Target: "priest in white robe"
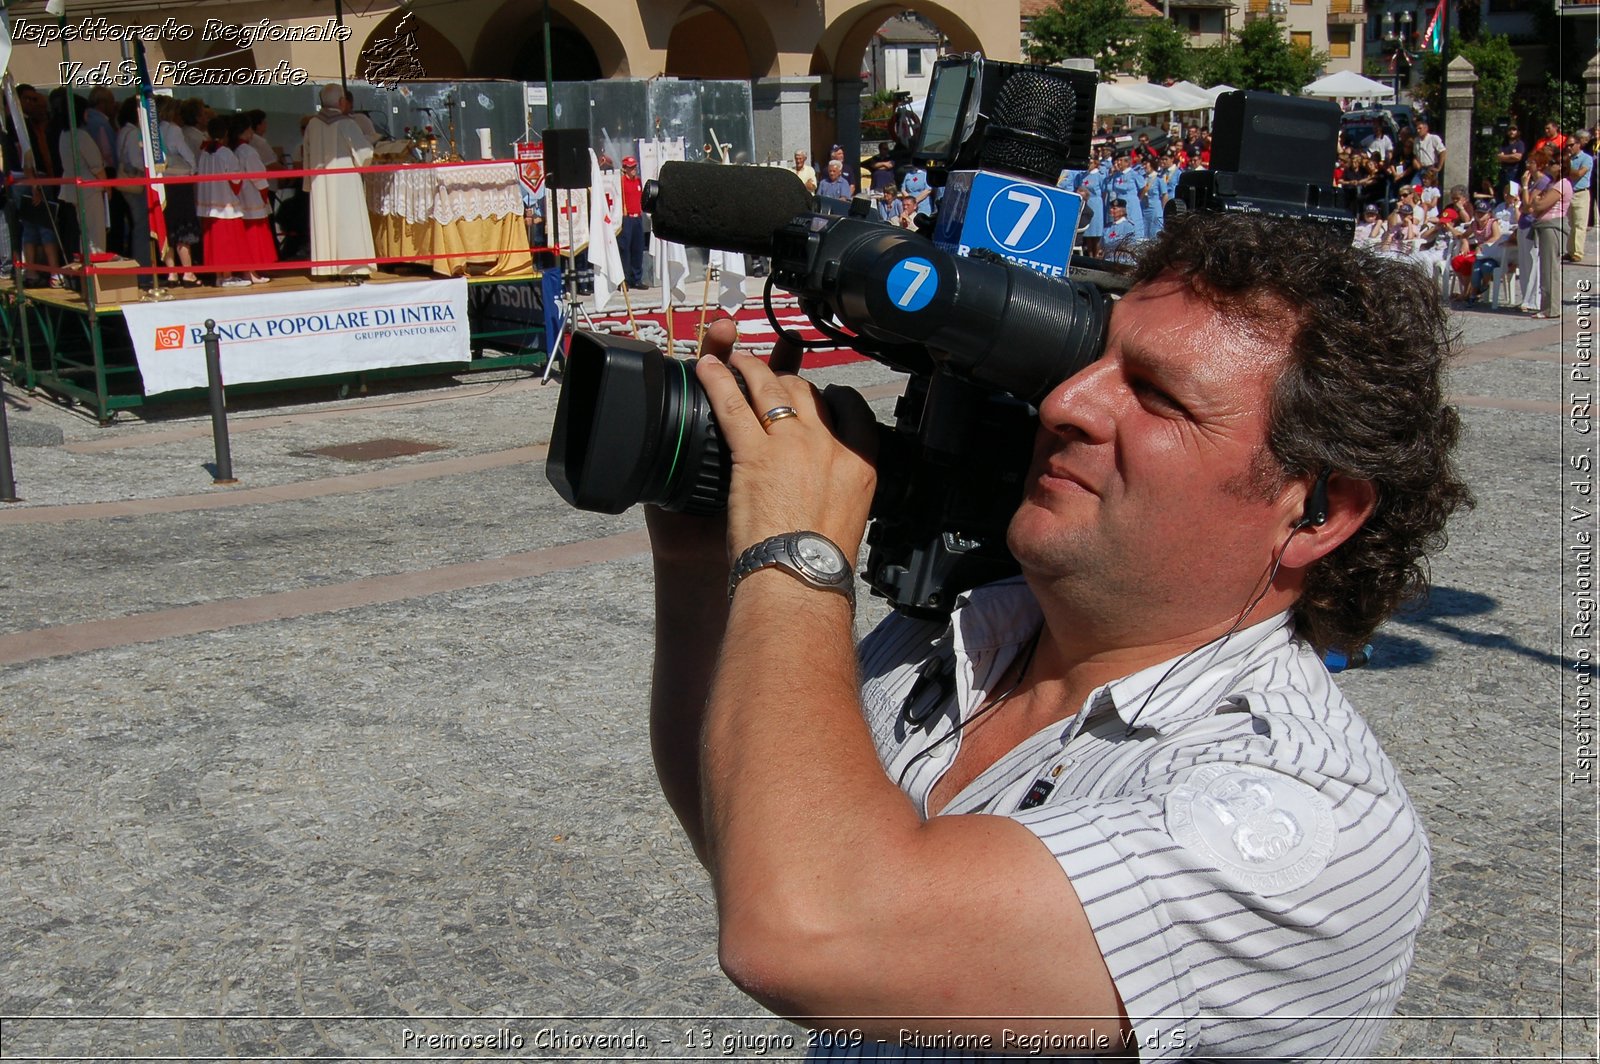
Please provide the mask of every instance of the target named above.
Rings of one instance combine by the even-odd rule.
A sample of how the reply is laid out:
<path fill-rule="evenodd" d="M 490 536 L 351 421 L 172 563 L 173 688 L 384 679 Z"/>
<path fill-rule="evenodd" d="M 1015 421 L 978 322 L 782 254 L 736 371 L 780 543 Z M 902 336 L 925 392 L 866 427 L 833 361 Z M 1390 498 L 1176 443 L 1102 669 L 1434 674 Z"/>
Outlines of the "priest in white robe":
<path fill-rule="evenodd" d="M 323 173 L 307 179 L 310 207 L 311 256 L 315 260 L 357 260 L 345 265 L 313 265 L 311 272 L 314 278 L 342 277 L 356 284 L 375 271 L 375 262 L 362 261 L 376 256 L 363 180 L 360 174 Z M 303 165 L 308 169 L 345 169 L 371 164 L 372 148 L 358 126 L 343 110 L 344 94 L 339 84 L 324 85 L 319 96 L 322 107 L 306 124 L 302 148 Z"/>

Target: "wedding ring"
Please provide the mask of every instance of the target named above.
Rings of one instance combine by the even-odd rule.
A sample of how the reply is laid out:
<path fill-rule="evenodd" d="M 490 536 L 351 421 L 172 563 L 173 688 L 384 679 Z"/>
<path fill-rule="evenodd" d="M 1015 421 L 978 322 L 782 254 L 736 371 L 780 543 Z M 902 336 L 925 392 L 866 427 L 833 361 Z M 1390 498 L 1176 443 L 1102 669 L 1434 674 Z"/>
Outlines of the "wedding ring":
<path fill-rule="evenodd" d="M 760 415 L 759 421 L 761 426 L 764 430 L 769 429 L 774 422 L 787 418 L 798 417 L 798 411 L 790 406 L 777 406 Z"/>

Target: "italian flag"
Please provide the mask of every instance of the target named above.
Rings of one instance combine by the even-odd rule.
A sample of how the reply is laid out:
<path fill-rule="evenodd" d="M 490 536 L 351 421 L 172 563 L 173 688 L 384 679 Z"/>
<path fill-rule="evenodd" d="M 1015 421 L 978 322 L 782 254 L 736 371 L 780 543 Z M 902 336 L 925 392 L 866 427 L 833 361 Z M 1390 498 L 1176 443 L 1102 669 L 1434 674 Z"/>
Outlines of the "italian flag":
<path fill-rule="evenodd" d="M 1442 51 L 1442 35 L 1444 27 L 1444 20 L 1447 16 L 1446 11 L 1447 0 L 1439 0 L 1433 13 L 1425 35 L 1426 44 L 1431 53 L 1438 54 Z"/>

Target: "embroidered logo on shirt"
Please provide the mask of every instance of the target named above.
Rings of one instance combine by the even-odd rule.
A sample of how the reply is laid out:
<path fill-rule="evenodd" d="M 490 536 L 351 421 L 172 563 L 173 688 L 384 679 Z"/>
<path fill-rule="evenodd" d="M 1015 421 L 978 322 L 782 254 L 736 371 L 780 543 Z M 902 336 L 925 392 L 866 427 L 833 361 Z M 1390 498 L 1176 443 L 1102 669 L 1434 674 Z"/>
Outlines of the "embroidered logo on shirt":
<path fill-rule="evenodd" d="M 1167 796 L 1165 807 L 1168 831 L 1181 843 L 1261 896 L 1271 896 L 1303 887 L 1321 874 L 1336 846 L 1336 829 L 1330 805 L 1313 787 L 1284 774 L 1257 765 L 1213 764 L 1200 767 Z"/>

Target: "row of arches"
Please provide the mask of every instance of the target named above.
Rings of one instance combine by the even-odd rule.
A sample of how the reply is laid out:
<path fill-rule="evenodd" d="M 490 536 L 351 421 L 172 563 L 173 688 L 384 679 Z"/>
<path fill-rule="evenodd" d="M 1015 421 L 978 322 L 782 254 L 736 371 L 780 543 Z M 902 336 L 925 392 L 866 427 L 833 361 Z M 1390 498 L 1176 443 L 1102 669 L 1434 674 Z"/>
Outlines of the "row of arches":
<path fill-rule="evenodd" d="M 615 77 L 671 77 L 738 80 L 800 75 L 845 78 L 856 77 L 871 37 L 886 20 L 909 9 L 904 5 L 867 0 L 825 21 L 820 4 L 803 13 L 762 0 L 691 0 L 674 13 L 649 0 L 638 0 L 632 11 L 637 33 L 618 32 L 617 20 L 590 6 L 565 0 L 551 4 L 553 81 L 584 81 Z M 392 40 L 399 31 L 413 34 L 418 62 L 429 78 L 501 78 L 538 83 L 546 78 L 542 7 L 522 0 L 509 0 L 486 16 L 475 33 L 445 32 L 429 18 L 438 12 L 418 5 L 393 10 L 359 41 L 363 56 L 374 44 Z M 959 0 L 950 5 L 918 5 L 917 11 L 936 23 L 954 51 L 980 51 L 1002 58 L 1018 47 L 1016 40 L 983 41 L 969 18 L 949 7 L 979 9 L 981 1 Z M 1019 22 L 1009 19 L 1013 37 Z M 451 18 L 466 14 L 457 7 Z"/>

